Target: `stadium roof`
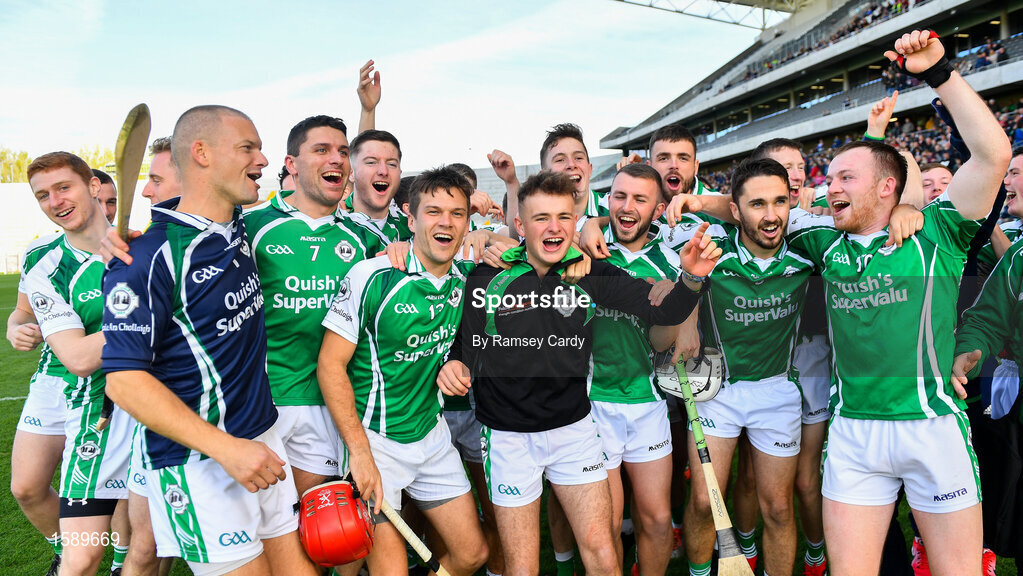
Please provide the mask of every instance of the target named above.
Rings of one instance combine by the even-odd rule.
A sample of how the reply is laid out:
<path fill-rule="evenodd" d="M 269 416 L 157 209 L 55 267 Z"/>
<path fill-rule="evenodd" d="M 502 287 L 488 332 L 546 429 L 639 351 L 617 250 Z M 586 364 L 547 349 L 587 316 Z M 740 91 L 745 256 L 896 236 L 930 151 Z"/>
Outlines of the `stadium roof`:
<path fill-rule="evenodd" d="M 624 3 L 716 21 L 759 30 L 764 30 L 778 24 L 790 15 L 811 4 L 817 0 L 633 0 L 614 0 Z"/>

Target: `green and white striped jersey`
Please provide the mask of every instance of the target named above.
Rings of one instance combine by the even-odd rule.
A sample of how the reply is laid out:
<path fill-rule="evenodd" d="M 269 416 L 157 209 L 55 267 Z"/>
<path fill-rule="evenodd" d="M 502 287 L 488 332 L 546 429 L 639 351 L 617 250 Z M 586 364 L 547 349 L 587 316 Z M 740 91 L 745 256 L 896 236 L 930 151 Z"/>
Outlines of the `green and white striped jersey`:
<path fill-rule="evenodd" d="M 788 238 L 792 246 L 806 252 L 821 267 L 828 310 L 830 338 L 833 345 L 832 411 L 848 418 L 899 420 L 932 418 L 962 411 L 966 405 L 955 395 L 950 382 L 958 291 L 969 244 L 981 223 L 963 218 L 945 194 L 923 208 L 924 228 L 900 246 L 885 247 L 887 230 L 865 236 L 848 234 L 834 229 L 832 218 L 794 209 L 790 214 Z"/>
<path fill-rule="evenodd" d="M 393 268 L 386 256 L 366 260 L 355 265 L 348 273 L 322 324 L 327 328 L 357 345 L 346 369 L 354 391 L 356 408 L 363 426 L 397 442 L 412 443 L 425 437 L 437 423 L 441 412 L 441 393 L 436 384 L 437 374 L 454 338 L 461 319 L 465 277 L 471 266 L 471 261 L 453 263 L 450 272 L 438 278 L 428 272 L 411 250 L 406 261 L 407 272 Z"/>
<path fill-rule="evenodd" d="M 27 259 L 22 278 L 23 291 L 27 294 L 41 332 L 44 339 L 58 332 L 73 329 L 83 329 L 86 335 L 101 331 L 102 326 L 103 306 L 102 279 L 105 267 L 98 254 L 91 254 L 71 246 L 64 234 L 60 234 L 49 242 L 33 251 L 31 259 Z M 83 378 L 66 371 L 62 365 L 65 394 L 69 408 L 77 408 L 93 402 L 102 402 L 105 379 L 102 371 L 98 370 L 88 377 Z"/>
<path fill-rule="evenodd" d="M 55 240 L 59 241 L 64 234 L 50 234 L 33 240 L 29 245 L 23 259 L 18 291 L 28 296 L 24 283 L 25 277 L 25 270 L 35 265 L 41 257 L 48 253 Z M 47 344 L 43 342 L 39 361 L 33 379 L 36 375 L 43 374 L 63 379 L 69 373 Z"/>
<path fill-rule="evenodd" d="M 392 200 L 388 213 L 384 219 L 375 220 L 363 213 L 354 211 L 353 204 L 354 193 L 345 200 L 345 208 L 352 221 L 366 227 L 370 231 L 379 236 L 384 245 L 400 241 L 407 241 L 411 239 L 412 233 L 408 225 L 408 218 Z"/>
<path fill-rule="evenodd" d="M 664 398 L 656 383 L 653 362 L 653 352 L 649 339 L 649 326 L 634 315 L 597 305 L 593 321 L 593 343 L 587 393 L 591 400 L 629 404 L 652 402 Z M 633 252 L 616 241 L 612 230 L 609 226 L 604 232 L 610 255 L 605 261 L 618 267 L 634 277 L 655 282 L 664 279 L 677 280 L 680 265 L 678 253 L 671 250 L 658 238 L 652 238 L 641 251 Z"/>
<path fill-rule="evenodd" d="M 700 307 L 702 342 L 721 351 L 724 358 L 724 385 L 741 381 L 757 381 L 784 374 L 798 384 L 798 376 L 792 361 L 797 339 L 800 315 L 805 301 L 808 280 L 814 269 L 813 262 L 783 242 L 778 252 L 769 259 L 757 259 L 741 242 L 739 228 L 729 224 L 712 224 L 707 232 L 722 250 L 722 255 L 711 274 L 711 286 Z M 699 216 L 685 215 L 683 221 L 666 234 L 672 249 L 681 248 L 695 233 L 702 221 Z"/>
<path fill-rule="evenodd" d="M 316 367 L 320 342 L 323 337 L 322 321 L 347 272 L 355 263 L 374 256 L 384 248 L 379 238 L 361 226 L 352 225 L 340 209 L 325 218 L 313 219 L 288 204 L 287 199 L 294 192 L 286 191 L 274 196 L 270 201 L 245 213 L 244 220 L 255 258 L 264 299 L 267 340 L 267 370 L 274 403 L 279 406 L 323 405 L 324 401 L 316 377 Z"/>

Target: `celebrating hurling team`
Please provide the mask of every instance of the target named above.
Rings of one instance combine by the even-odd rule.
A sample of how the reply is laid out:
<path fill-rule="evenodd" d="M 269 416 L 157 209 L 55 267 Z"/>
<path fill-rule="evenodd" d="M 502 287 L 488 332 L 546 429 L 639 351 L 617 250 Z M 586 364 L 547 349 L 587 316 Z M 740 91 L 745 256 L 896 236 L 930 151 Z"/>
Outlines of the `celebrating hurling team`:
<path fill-rule="evenodd" d="M 742 566 L 771 575 L 878 575 L 897 503 L 904 492 L 932 573 L 943 575 L 992 574 L 982 527 L 980 466 L 971 441 L 966 385 L 989 356 L 1020 353 L 1022 280 L 1018 222 L 991 231 L 1003 177 L 1012 217 L 1022 216 L 1023 150 L 1013 151 L 993 114 L 945 57 L 942 43 L 925 30 L 901 36 L 884 56 L 934 90 L 965 158 L 959 170 L 924 165 L 882 141 L 895 101 L 888 97 L 872 108 L 864 140 L 841 147 L 828 166 L 826 195 L 807 187 L 800 144 L 786 139 L 767 140 L 733 170 L 730 195 L 717 193 L 697 178 L 696 141 L 681 125 L 662 128 L 651 137 L 648 160 L 624 158 L 606 196 L 590 190 L 592 166 L 578 126 L 559 123 L 543 139 L 540 172 L 520 183 L 512 157 L 496 149 L 488 158 L 507 190 L 503 208 L 477 189 L 475 173 L 455 163 L 401 179 L 402 149 L 395 134 L 375 128 L 381 81 L 371 60 L 360 70 L 358 134 L 329 114 L 295 123 L 287 139 L 281 191 L 260 204 L 258 180 L 267 164 L 258 130 L 244 112 L 218 105 L 197 106 L 181 114 L 170 137 L 155 139 L 144 196 L 153 202 L 150 225 L 126 244 L 111 229 L 99 179 L 77 155 L 46 153 L 28 167 L 29 185 L 43 211 L 63 232 L 34 240 L 24 257 L 17 306 L 8 319 L 8 339 L 17 351 L 43 346 L 12 450 L 12 491 L 28 520 L 54 547 L 49 574 L 93 575 L 112 544 L 114 575 L 165 575 L 180 557 L 195 575 L 395 575 L 418 569 L 405 543 L 419 549 L 429 571 L 455 575 L 539 575 L 541 548 L 553 546 L 558 576 L 575 574 L 574 549 L 588 575 L 665 575 L 671 559 L 685 556 L 689 575 L 706 576 L 727 552 L 713 487 L 737 476 L 730 495 Z M 956 304 L 968 255 L 977 240 L 990 275 L 974 305 L 960 317 Z M 1016 365 L 1007 359 L 996 376 L 1018 388 Z M 116 405 L 107 426 L 99 424 L 106 397 Z M 545 501 L 551 544 L 541 539 Z M 697 402 L 675 397 L 692 383 Z M 620 535 L 634 533 L 635 556 Z M 59 464 L 59 489 L 49 487 Z"/>

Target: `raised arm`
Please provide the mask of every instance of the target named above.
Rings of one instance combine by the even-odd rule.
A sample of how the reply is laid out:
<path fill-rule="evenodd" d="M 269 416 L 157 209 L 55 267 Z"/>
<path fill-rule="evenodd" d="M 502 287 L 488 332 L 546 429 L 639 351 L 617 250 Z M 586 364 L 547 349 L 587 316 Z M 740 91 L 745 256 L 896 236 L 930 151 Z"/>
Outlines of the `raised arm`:
<path fill-rule="evenodd" d="M 374 70 L 375 62 L 370 60 L 360 68 L 360 79 L 357 91 L 361 106 L 360 118 L 358 130 L 359 133 L 375 128 L 375 112 L 381 96 L 380 72 Z"/>
<path fill-rule="evenodd" d="M 902 58 L 906 72 L 921 78 L 934 88 L 959 130 L 971 156 L 956 173 L 946 191 L 952 202 L 964 218 L 981 219 L 988 215 L 1009 162 L 1011 152 L 1008 140 L 997 121 L 980 97 L 952 67 L 945 58 L 945 51 L 940 41 L 928 31 L 914 31 L 904 35 L 896 41 L 894 51 L 885 51 L 885 56 L 892 61 Z"/>
<path fill-rule="evenodd" d="M 509 235 L 516 240 L 513 223 L 518 214 L 518 192 L 520 185 L 516 172 L 514 162 L 511 156 L 499 150 L 495 149 L 487 156 L 496 175 L 504 182 L 506 187 L 507 211 L 505 221 L 508 225 Z"/>

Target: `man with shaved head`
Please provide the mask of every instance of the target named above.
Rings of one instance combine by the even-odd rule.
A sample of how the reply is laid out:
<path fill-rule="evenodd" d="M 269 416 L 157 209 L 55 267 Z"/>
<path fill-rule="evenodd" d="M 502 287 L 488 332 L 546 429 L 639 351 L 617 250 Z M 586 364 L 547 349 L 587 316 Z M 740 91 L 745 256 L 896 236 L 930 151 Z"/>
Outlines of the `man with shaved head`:
<path fill-rule="evenodd" d="M 316 574 L 298 541 L 296 507 L 298 496 L 276 425 L 278 414 L 272 400 L 266 369 L 266 345 L 262 291 L 238 206 L 258 200 L 258 179 L 267 163 L 257 131 L 247 115 L 225 106 L 199 106 L 186 111 L 178 120 L 172 138 L 172 154 L 181 178 L 181 198 L 153 207 L 153 224 L 132 246 L 133 263 L 112 261 L 104 279 L 104 370 L 108 375 L 110 397 L 145 426 L 143 464 L 159 556 L 183 556 L 196 574 Z"/>

